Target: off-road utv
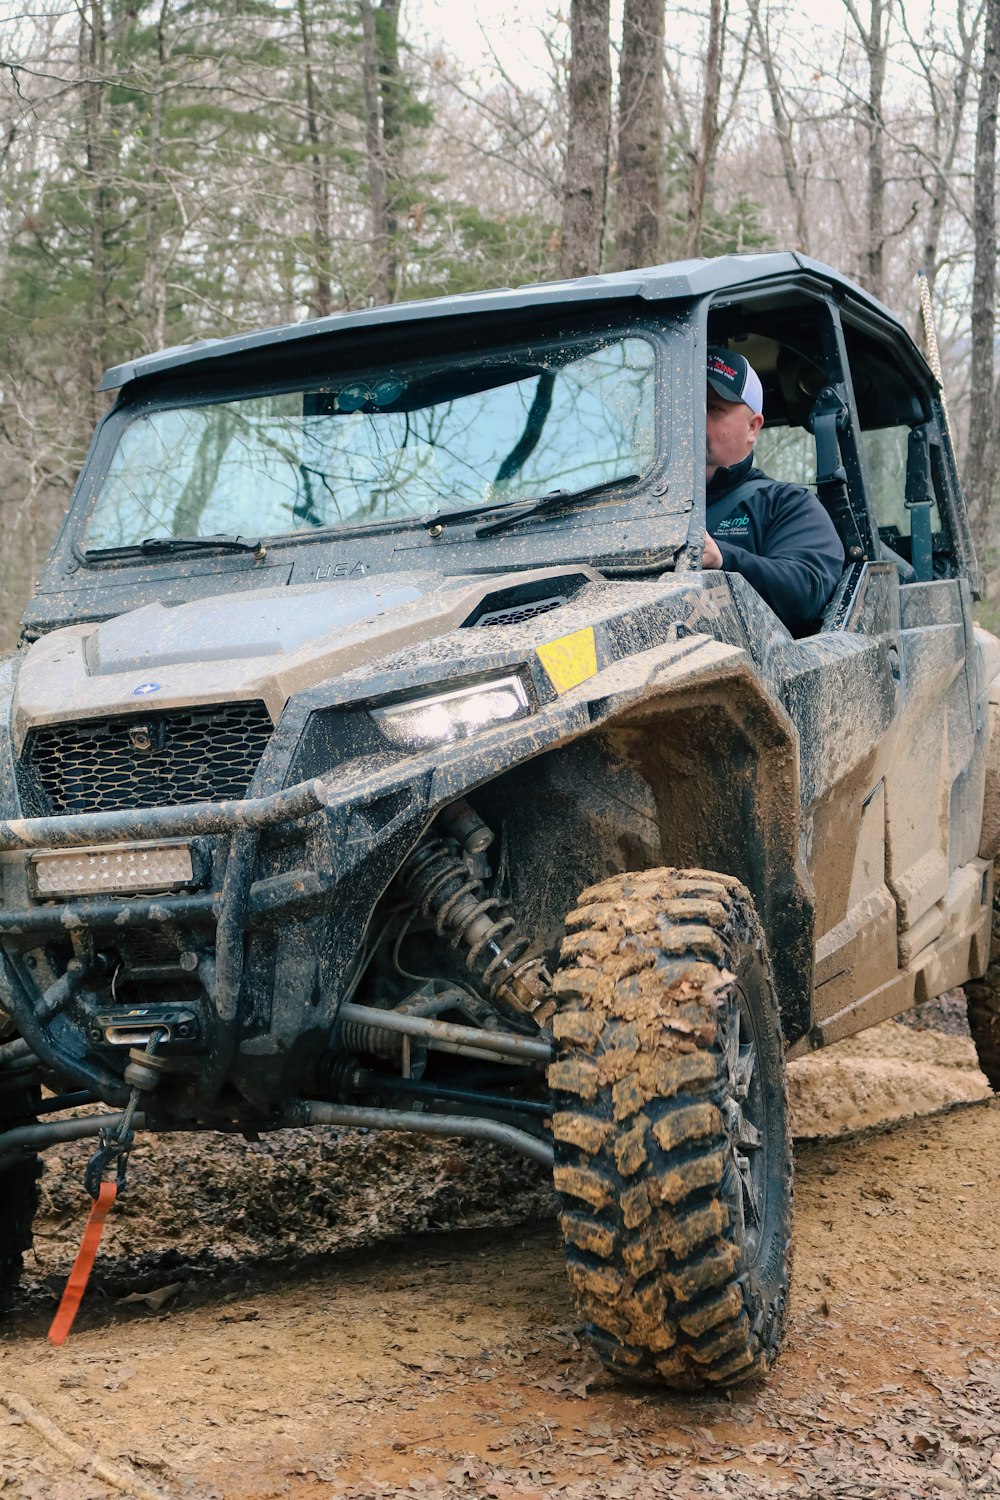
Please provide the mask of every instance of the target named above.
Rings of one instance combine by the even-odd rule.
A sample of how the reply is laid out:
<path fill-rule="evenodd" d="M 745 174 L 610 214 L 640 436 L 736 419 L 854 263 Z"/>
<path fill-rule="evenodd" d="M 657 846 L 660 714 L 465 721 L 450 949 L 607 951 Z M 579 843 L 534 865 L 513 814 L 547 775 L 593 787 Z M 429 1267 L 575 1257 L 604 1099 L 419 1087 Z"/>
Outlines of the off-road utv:
<path fill-rule="evenodd" d="M 613 1370 L 683 1388 L 740 1381 L 773 1362 L 787 1316 L 791 1173 L 783 1063 L 965 983 L 984 1070 L 1000 1088 L 997 992 L 989 980 L 993 862 L 1000 840 L 1000 644 L 971 621 L 979 577 L 938 386 L 901 323 L 833 270 L 791 254 L 761 254 L 351 313 L 151 355 L 107 372 L 117 399 L 101 423 L 14 654 L 3 666 L 0 1132 L 0 1274 L 9 1292 L 29 1238 L 41 1149 L 101 1131 L 89 1189 L 119 1168 L 133 1129 L 245 1130 L 338 1123 L 495 1140 L 553 1167 L 570 1276 L 592 1344 Z M 847 566 L 817 631 L 795 640 L 739 574 L 703 572 L 706 348 L 741 350 L 763 378 L 767 421 L 757 452 L 774 476 L 814 483 L 844 542 Z"/>

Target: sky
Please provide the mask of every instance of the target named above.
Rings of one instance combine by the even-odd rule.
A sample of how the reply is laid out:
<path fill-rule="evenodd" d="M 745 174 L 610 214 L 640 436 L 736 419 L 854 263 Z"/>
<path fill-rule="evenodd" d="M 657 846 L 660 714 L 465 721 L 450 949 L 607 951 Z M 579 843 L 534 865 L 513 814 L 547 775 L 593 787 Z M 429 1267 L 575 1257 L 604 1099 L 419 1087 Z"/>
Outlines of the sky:
<path fill-rule="evenodd" d="M 534 3 L 524 0 L 408 0 L 404 0 L 404 19 L 412 33 L 438 40 L 469 71 L 487 70 L 493 63 L 493 52 L 504 69 L 525 86 L 537 81 L 538 72 L 547 73 L 549 61 L 539 27 L 545 24 L 549 11 L 547 0 Z M 622 0 L 613 0 L 612 28 L 620 29 Z M 569 0 L 564 0 L 563 14 L 568 16 Z"/>
<path fill-rule="evenodd" d="M 549 59 L 539 30 L 554 13 L 568 18 L 569 0 L 467 0 L 404 0 L 404 18 L 412 35 L 439 40 L 469 71 L 486 71 L 493 65 L 491 51 L 516 82 L 527 88 L 549 72 Z M 830 31 L 831 37 L 843 35 L 843 12 L 837 0 L 791 0 L 784 13 Z M 918 33 L 923 29 L 933 0 L 902 0 L 911 30 Z M 623 0 L 611 0 L 611 28 L 613 38 L 621 33 Z M 940 20 L 945 21 L 951 9 L 951 0 L 939 0 L 934 7 Z M 688 0 L 692 10 L 697 10 L 698 0 Z M 861 4 L 862 15 L 866 15 L 867 5 Z"/>

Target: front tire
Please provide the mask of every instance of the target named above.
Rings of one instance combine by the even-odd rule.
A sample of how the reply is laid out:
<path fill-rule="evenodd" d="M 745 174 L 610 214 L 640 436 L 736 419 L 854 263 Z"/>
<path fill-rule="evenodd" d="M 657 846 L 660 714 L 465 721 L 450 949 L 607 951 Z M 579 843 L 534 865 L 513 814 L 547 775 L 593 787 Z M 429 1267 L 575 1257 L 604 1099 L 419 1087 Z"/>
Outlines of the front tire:
<path fill-rule="evenodd" d="M 33 1153 L 0 1171 L 0 1312 L 9 1307 L 18 1286 L 23 1266 L 23 1256 L 32 1244 L 32 1226 L 39 1199 L 38 1181 L 42 1172 L 42 1164 L 37 1154 Z M 39 1099 L 37 1087 L 18 1087 L 0 1091 L 0 1131 L 33 1122 Z"/>
<path fill-rule="evenodd" d="M 611 1370 L 683 1390 L 734 1384 L 769 1368 L 778 1354 L 785 1326 L 791 1242 L 791 1164 L 780 1021 L 760 925 L 748 890 L 730 876 L 695 870 L 663 869 L 615 877 L 585 891 L 570 916 L 555 985 L 560 1007 L 554 1021 L 556 1053 L 548 1075 L 553 1097 L 554 1173 L 571 1282 L 593 1347 Z"/>

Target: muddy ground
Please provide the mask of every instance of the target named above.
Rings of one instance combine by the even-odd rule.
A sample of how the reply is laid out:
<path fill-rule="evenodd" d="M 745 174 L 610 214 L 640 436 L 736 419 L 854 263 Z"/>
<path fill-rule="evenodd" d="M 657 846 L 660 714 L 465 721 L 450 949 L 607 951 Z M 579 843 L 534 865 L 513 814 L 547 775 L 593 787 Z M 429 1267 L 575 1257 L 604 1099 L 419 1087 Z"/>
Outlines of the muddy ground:
<path fill-rule="evenodd" d="M 131 1191 L 112 1216 L 89 1295 L 67 1345 L 54 1350 L 44 1336 L 85 1219 L 83 1143 L 49 1155 L 42 1212 L 23 1292 L 0 1350 L 0 1500 L 150 1500 L 321 1500 L 425 1496 L 437 1500 L 651 1500 L 655 1497 L 856 1497 L 861 1500 L 1000 1494 L 1000 1102 L 989 1097 L 955 1005 L 925 1015 L 944 1031 L 891 1023 L 791 1069 L 797 1169 L 795 1299 L 785 1354 L 767 1383 L 722 1396 L 683 1398 L 615 1384 L 579 1344 L 544 1174 L 481 1148 L 326 1131 L 244 1142 L 142 1141 L 133 1155 Z"/>

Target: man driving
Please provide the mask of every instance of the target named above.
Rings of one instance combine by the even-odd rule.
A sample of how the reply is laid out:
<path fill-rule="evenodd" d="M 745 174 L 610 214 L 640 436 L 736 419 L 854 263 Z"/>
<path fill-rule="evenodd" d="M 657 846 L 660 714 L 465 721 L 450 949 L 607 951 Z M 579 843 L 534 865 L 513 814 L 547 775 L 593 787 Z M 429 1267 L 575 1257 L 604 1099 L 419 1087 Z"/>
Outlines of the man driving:
<path fill-rule="evenodd" d="M 753 465 L 753 448 L 763 424 L 763 393 L 760 378 L 742 355 L 720 347 L 708 352 L 706 430 L 706 531 L 702 567 L 741 573 L 796 638 L 814 632 L 844 568 L 845 550 L 829 516 L 814 493 L 800 485 L 775 482 Z"/>

